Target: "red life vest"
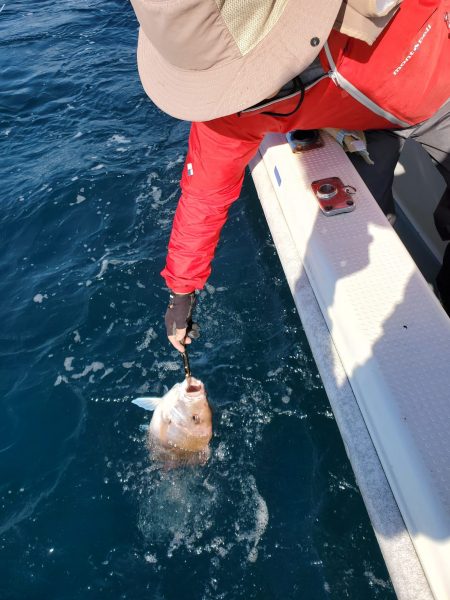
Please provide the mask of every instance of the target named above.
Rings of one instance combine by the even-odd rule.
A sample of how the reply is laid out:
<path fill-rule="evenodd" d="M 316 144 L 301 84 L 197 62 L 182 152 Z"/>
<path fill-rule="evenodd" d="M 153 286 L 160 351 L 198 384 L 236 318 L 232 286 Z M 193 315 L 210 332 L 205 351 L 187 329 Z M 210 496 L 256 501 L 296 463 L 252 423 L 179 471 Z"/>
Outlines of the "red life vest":
<path fill-rule="evenodd" d="M 405 0 L 395 17 L 372 47 L 359 40 L 332 33 L 322 53 L 323 66 L 332 70 L 334 61 L 336 70 L 332 76 L 337 85 L 348 92 L 358 102 L 375 112 L 379 109 L 388 122 L 401 127 L 416 124 L 432 116 L 450 96 L 450 0 Z M 358 98 L 358 92 L 375 104 L 367 106 L 364 98 Z"/>
<path fill-rule="evenodd" d="M 373 46 L 335 31 L 331 33 L 319 56 L 326 75 L 307 88 L 304 101 L 295 118 L 297 128 L 309 129 L 327 127 L 339 127 L 351 129 L 390 128 L 402 128 L 419 123 L 433 115 L 450 96 L 450 0 L 404 0 L 397 13 Z M 294 97 L 289 101 L 279 101 L 254 112 L 260 112 L 269 110 L 286 112 L 297 103 Z M 291 128 L 290 119 L 286 119 L 287 129 Z M 266 129 L 279 131 L 280 127 L 276 126 Z M 240 114 L 250 117 L 252 111 Z"/>

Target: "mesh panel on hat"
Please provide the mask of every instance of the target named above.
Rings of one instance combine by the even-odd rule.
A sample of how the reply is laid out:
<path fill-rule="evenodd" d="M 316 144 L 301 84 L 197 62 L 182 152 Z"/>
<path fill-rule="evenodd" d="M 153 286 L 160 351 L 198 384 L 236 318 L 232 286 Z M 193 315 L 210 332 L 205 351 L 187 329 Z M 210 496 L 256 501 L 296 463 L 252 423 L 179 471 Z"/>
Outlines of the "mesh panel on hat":
<path fill-rule="evenodd" d="M 274 26 L 283 12 L 288 0 L 215 0 L 227 27 L 234 39 L 242 55 L 244 55 L 257 45 Z"/>

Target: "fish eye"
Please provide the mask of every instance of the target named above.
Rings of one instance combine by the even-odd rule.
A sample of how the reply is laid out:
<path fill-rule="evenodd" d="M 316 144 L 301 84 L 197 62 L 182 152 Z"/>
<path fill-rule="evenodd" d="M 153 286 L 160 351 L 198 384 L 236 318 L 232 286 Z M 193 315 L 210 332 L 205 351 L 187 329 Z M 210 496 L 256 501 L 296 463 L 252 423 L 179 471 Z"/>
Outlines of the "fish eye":
<path fill-rule="evenodd" d="M 199 415 L 196 415 L 196 414 L 192 416 L 192 420 L 196 423 L 200 423 L 200 419 Z"/>

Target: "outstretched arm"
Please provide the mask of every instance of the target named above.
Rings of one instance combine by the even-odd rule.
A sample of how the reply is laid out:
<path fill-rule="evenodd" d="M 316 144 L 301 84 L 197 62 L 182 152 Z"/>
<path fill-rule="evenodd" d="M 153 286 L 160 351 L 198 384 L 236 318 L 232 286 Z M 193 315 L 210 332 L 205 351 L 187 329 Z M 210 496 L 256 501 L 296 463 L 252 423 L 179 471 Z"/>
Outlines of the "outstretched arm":
<path fill-rule="evenodd" d="M 166 265 L 162 273 L 169 288 L 178 293 L 187 293 L 203 287 L 211 271 L 210 265 L 219 239 L 221 230 L 226 220 L 230 206 L 239 196 L 246 166 L 257 150 L 262 136 L 244 140 L 240 137 L 238 117 L 234 116 L 205 123 L 192 123 L 188 152 L 181 181 L 182 192 L 175 215 L 169 243 Z"/>
<path fill-rule="evenodd" d="M 181 182 L 182 192 L 175 215 L 169 245 L 166 266 L 161 273 L 170 289 L 177 294 L 188 294 L 203 287 L 211 271 L 211 264 L 217 244 L 231 204 L 239 197 L 246 165 L 257 151 L 262 135 L 247 134 L 247 140 L 242 137 L 242 126 L 237 116 L 232 116 L 206 123 L 192 123 L 188 151 Z M 176 296 L 176 302 L 186 307 L 186 325 L 178 319 L 172 318 L 173 306 L 169 305 L 166 316 L 167 333 L 171 342 L 179 351 L 183 351 L 182 343 L 191 341 L 186 336 L 187 323 L 191 313 L 187 314 L 188 308 L 193 306 L 184 297 Z"/>

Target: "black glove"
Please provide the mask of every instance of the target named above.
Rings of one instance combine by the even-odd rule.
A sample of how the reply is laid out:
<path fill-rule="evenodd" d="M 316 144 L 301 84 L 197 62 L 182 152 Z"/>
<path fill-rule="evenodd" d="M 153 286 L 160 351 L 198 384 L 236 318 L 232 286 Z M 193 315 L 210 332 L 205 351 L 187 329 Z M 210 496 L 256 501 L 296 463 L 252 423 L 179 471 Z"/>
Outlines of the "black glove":
<path fill-rule="evenodd" d="M 176 329 L 182 329 L 186 328 L 188 336 L 195 339 L 199 336 L 199 326 L 195 323 L 192 322 L 192 313 L 194 309 L 196 301 L 195 292 L 187 294 L 177 294 L 171 291 L 170 295 L 169 304 L 165 316 L 165 322 L 167 334 L 169 336 L 176 335 Z"/>

